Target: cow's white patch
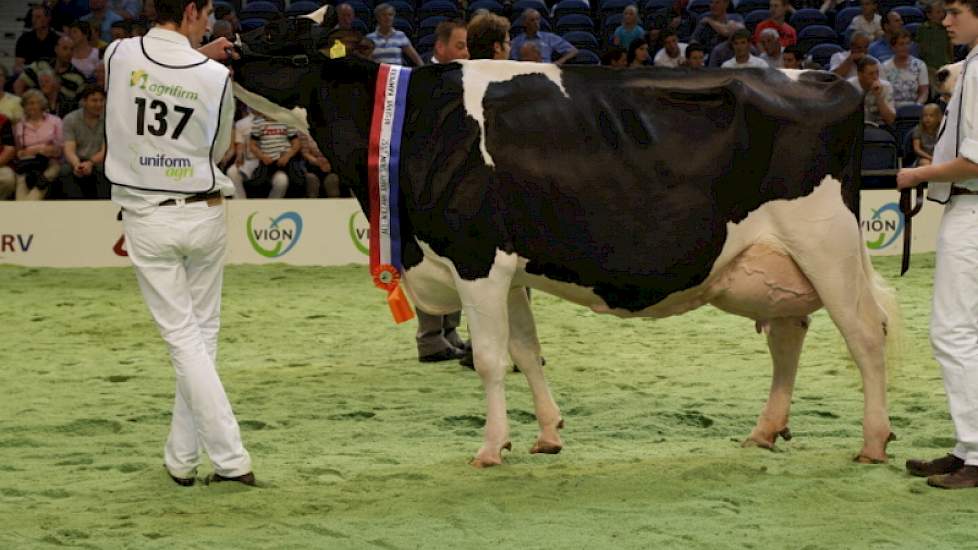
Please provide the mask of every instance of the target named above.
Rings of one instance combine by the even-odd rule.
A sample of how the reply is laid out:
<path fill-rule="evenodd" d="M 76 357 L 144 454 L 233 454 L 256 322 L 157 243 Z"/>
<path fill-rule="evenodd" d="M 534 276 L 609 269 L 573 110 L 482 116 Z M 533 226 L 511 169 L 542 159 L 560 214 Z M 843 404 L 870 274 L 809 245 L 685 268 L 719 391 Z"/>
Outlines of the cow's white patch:
<path fill-rule="evenodd" d="M 315 21 L 318 25 L 322 25 L 323 22 L 330 7 L 329 5 L 325 5 L 319 9 L 309 13 L 301 16 Z"/>
<path fill-rule="evenodd" d="M 306 110 L 301 107 L 295 107 L 290 110 L 244 88 L 238 82 L 233 82 L 233 91 L 235 98 L 249 106 L 253 110 L 258 112 L 273 120 L 295 127 L 299 132 L 309 134 L 309 127 Z"/>
<path fill-rule="evenodd" d="M 459 61 L 462 66 L 462 76 L 464 92 L 464 106 L 468 115 L 475 119 L 480 127 L 480 147 L 485 163 L 490 166 L 494 166 L 494 162 L 486 147 L 485 119 L 483 109 L 483 100 L 489 84 L 499 82 L 506 82 L 517 76 L 532 74 L 540 74 L 550 79 L 561 91 L 567 98 L 569 95 L 563 85 L 560 66 L 552 64 L 527 63 L 512 61 L 473 60 L 471 61 Z"/>
<path fill-rule="evenodd" d="M 779 70 L 784 74 L 794 81 L 798 81 L 802 73 L 806 72 L 806 70 L 780 68 Z"/>

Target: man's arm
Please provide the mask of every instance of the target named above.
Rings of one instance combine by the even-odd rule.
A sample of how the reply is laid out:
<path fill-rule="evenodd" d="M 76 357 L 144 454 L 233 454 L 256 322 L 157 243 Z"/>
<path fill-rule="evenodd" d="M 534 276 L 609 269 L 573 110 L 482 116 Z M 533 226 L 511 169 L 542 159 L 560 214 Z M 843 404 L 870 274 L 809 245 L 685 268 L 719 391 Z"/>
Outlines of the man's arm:
<path fill-rule="evenodd" d="M 578 49 L 560 36 L 554 35 L 557 39 L 553 49 L 562 55 L 558 59 L 553 62 L 557 65 L 561 65 L 573 58 L 577 55 Z"/>
<path fill-rule="evenodd" d="M 877 81 L 876 85 L 872 88 L 870 93 L 873 93 L 876 97 L 880 115 L 885 124 L 892 126 L 896 119 L 895 106 L 893 99 L 891 88 L 883 86 L 882 82 Z"/>
<path fill-rule="evenodd" d="M 402 48 L 402 52 L 417 66 L 419 67 L 424 65 L 424 62 L 419 55 L 412 45 L 408 44 Z"/>
<path fill-rule="evenodd" d="M 234 46 L 226 37 L 220 37 L 196 49 L 198 52 L 218 62 L 223 62 L 229 58 L 238 59 L 239 55 L 234 50 Z"/>
<path fill-rule="evenodd" d="M 850 73 L 853 67 L 860 56 L 855 55 L 850 52 L 836 67 L 831 69 L 832 72 L 844 78 Z"/>
<path fill-rule="evenodd" d="M 99 150 L 88 160 L 94 164 L 103 164 L 106 151 L 106 146 L 104 142 L 103 142 L 99 149 Z"/>
<path fill-rule="evenodd" d="M 82 161 L 77 155 L 77 143 L 72 139 L 65 141 L 64 148 L 64 156 L 72 168 L 76 170 Z"/>

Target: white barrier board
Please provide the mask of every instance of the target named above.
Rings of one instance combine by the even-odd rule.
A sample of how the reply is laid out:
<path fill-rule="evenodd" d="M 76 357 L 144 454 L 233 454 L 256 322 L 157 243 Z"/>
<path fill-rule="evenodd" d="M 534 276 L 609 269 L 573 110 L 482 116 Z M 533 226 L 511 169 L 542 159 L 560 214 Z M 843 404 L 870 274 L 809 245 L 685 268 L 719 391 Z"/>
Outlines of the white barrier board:
<path fill-rule="evenodd" d="M 367 264 L 367 222 L 354 198 L 324 200 L 248 200 L 228 201 L 228 264 L 257 264 L 279 262 L 297 265 L 343 265 L 352 263 Z M 125 255 L 121 223 L 116 218 L 119 208 L 109 201 L 72 201 L 26 202 L 0 201 L 0 263 L 30 266 L 63 267 L 101 267 L 130 265 Z M 864 191 L 861 196 L 861 213 L 863 236 L 870 253 L 876 255 L 897 255 L 901 253 L 904 225 L 896 191 Z M 933 251 L 943 206 L 926 201 L 923 210 L 913 220 L 913 252 Z"/>

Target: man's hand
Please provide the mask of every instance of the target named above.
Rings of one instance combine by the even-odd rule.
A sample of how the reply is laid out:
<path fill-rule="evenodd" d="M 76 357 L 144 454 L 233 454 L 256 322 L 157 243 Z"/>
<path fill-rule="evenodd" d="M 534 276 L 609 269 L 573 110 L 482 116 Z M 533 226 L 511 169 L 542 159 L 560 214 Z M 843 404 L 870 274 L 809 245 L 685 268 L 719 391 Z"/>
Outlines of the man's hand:
<path fill-rule="evenodd" d="M 850 52 L 849 57 L 848 55 L 849 60 L 855 63 L 862 59 L 866 54 L 863 52 L 855 53 L 857 52 Z"/>
<path fill-rule="evenodd" d="M 883 92 L 883 88 L 881 83 L 878 79 L 870 86 L 869 92 L 873 94 L 879 98 Z"/>
<path fill-rule="evenodd" d="M 286 154 L 282 154 L 284 155 L 279 156 L 277 160 L 274 162 L 280 167 L 285 167 L 288 163 L 290 159 Z"/>
<path fill-rule="evenodd" d="M 329 173 L 332 171 L 331 166 L 328 160 L 324 158 L 322 158 L 317 165 L 321 171 L 325 173 Z"/>
<path fill-rule="evenodd" d="M 80 176 L 88 176 L 92 174 L 93 169 L 94 165 L 90 160 L 80 162 L 77 169 L 81 172 Z"/>
<path fill-rule="evenodd" d="M 259 158 L 259 159 L 263 165 L 271 165 L 275 163 L 276 159 L 275 159 L 268 155 L 262 154 L 261 154 Z"/>
<path fill-rule="evenodd" d="M 899 171 L 897 175 L 897 189 L 903 190 L 904 189 L 909 189 L 917 186 L 923 181 L 919 176 L 920 168 L 904 168 Z"/>
<path fill-rule="evenodd" d="M 226 37 L 220 37 L 200 47 L 197 51 L 214 60 L 220 62 L 225 62 L 228 58 L 237 59 L 240 57 L 234 50 L 234 45 Z"/>

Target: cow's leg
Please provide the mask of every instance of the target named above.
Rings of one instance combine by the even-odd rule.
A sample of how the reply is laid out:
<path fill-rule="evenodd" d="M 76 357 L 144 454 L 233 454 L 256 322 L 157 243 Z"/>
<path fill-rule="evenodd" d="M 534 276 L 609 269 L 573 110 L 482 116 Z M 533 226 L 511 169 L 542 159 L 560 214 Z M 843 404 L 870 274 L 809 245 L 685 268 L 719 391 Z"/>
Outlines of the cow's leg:
<path fill-rule="evenodd" d="M 540 428 L 538 438 L 530 453 L 558 454 L 563 447 L 558 431 L 563 425 L 559 410 L 551 394 L 541 366 L 540 347 L 531 308 L 524 288 L 517 287 L 510 290 L 508 302 L 510 334 L 509 353 L 527 379 L 533 395 L 535 411 Z"/>
<path fill-rule="evenodd" d="M 743 446 L 756 446 L 772 449 L 779 434 L 787 440 L 791 437 L 788 428 L 788 420 L 792 394 L 801 351 L 810 321 L 808 317 L 776 318 L 768 322 L 767 340 L 773 363 L 773 374 L 769 397 L 755 427 Z"/>
<path fill-rule="evenodd" d="M 495 261 L 487 277 L 473 281 L 457 278 L 456 285 L 469 325 L 473 349 L 474 365 L 483 382 L 487 404 L 487 410 L 484 443 L 470 464 L 476 467 L 485 467 L 502 464 L 502 449 L 511 449 L 508 432 L 508 424 L 504 382 L 509 366 L 508 348 L 509 328 L 507 297 L 515 271 L 517 256 L 497 252 Z"/>

